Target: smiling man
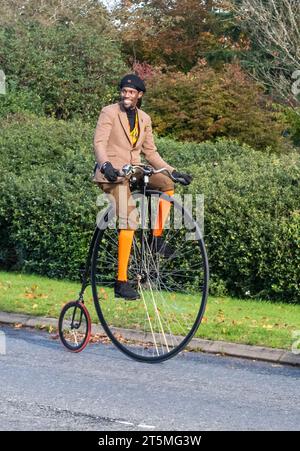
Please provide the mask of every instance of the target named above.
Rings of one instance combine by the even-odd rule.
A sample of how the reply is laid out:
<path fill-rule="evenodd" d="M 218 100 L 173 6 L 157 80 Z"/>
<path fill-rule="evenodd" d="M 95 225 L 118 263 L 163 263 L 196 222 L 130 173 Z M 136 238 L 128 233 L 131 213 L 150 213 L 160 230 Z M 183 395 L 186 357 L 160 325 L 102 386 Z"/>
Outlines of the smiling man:
<path fill-rule="evenodd" d="M 116 103 L 103 108 L 98 119 L 94 137 L 94 147 L 97 164 L 97 168 L 94 179 L 103 191 L 112 195 L 115 201 L 116 211 L 119 221 L 118 266 L 118 274 L 115 283 L 115 296 L 127 299 L 137 299 L 140 295 L 130 284 L 127 279 L 128 264 L 134 233 L 138 223 L 130 221 L 129 217 L 134 208 L 130 199 L 131 193 L 128 180 L 117 177 L 118 171 L 126 164 L 141 164 L 141 154 L 143 154 L 147 162 L 156 169 L 167 168 L 175 179 L 184 179 L 188 185 L 191 181 L 191 176 L 177 172 L 174 168 L 162 159 L 157 150 L 154 141 L 150 116 L 140 109 L 142 97 L 146 91 L 144 81 L 135 74 L 128 74 L 122 78 L 119 86 L 120 90 L 120 101 Z M 164 242 L 162 236 L 163 228 L 169 212 L 170 203 L 161 199 L 159 205 L 157 222 L 153 234 L 153 249 L 166 257 L 172 251 Z M 149 188 L 162 191 L 171 196 L 174 194 L 174 182 L 167 176 L 163 174 L 155 174 L 150 177 Z M 125 202 L 120 202 L 121 197 L 125 190 Z"/>

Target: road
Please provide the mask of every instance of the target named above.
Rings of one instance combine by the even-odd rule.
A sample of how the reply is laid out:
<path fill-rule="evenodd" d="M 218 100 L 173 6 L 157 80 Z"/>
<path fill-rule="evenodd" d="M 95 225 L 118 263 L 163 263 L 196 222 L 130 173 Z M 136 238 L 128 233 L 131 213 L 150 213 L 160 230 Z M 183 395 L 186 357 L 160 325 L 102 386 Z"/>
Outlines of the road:
<path fill-rule="evenodd" d="M 64 349 L 59 341 L 51 339 L 47 333 L 26 329 L 15 329 L 0 325 L 0 330 L 6 334 L 6 355 L 0 355 L 0 430 L 80 430 L 113 431 L 139 430 L 144 431 L 271 430 L 300 430 L 300 368 L 198 353 L 184 353 L 162 364 L 150 365 L 130 360 L 111 345 L 97 344 L 89 345 L 81 354 L 71 354 Z"/>

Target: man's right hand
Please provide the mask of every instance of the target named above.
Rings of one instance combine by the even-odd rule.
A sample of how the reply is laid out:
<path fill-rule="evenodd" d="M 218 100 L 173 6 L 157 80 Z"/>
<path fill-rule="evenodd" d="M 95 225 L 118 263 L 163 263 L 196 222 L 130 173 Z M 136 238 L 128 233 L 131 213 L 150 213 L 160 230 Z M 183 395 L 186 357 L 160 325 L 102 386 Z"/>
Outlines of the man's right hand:
<path fill-rule="evenodd" d="M 101 173 L 103 173 L 106 179 L 110 182 L 114 182 L 117 180 L 118 172 L 112 165 L 109 161 L 106 161 L 101 167 Z"/>

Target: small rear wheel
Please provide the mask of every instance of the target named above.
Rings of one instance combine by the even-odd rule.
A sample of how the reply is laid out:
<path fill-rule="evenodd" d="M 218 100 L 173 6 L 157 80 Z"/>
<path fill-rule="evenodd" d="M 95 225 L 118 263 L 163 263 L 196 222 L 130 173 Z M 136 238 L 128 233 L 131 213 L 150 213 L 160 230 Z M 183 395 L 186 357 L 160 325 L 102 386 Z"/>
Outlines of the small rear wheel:
<path fill-rule="evenodd" d="M 76 352 L 82 351 L 87 345 L 89 341 L 91 333 L 91 319 L 88 310 L 82 302 L 75 301 L 71 301 L 64 306 L 60 314 L 58 327 L 59 329 L 59 335 L 63 344 L 69 351 Z"/>

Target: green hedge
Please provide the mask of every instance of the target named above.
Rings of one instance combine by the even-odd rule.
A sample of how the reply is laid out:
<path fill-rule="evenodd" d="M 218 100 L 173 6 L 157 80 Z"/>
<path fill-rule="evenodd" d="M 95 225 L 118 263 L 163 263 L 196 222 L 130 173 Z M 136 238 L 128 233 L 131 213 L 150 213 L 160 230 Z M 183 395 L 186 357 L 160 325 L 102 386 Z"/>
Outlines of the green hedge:
<path fill-rule="evenodd" d="M 96 212 L 95 200 L 99 190 L 90 182 L 94 159 L 92 149 L 92 130 L 79 121 L 66 122 L 43 118 L 38 118 L 32 115 L 21 115 L 2 123 L 0 138 L 1 157 L 0 184 L 1 199 L 0 206 L 1 245 L 0 262 L 3 268 L 21 269 L 60 278 L 78 278 L 78 268 L 83 264 L 95 222 Z"/>
<path fill-rule="evenodd" d="M 300 156 L 297 152 L 284 155 L 267 154 L 255 151 L 247 146 L 239 146 L 236 142 L 221 140 L 215 144 L 207 142 L 200 145 L 173 143 L 169 140 L 160 140 L 161 153 L 167 158 L 171 158 L 173 164 L 192 173 L 195 179 L 190 188 L 193 193 L 203 193 L 205 197 L 205 240 L 207 245 L 213 282 L 213 286 L 216 291 L 220 289 L 236 295 L 288 300 L 294 302 L 300 302 Z"/>
<path fill-rule="evenodd" d="M 194 179 L 188 190 L 194 193 L 203 193 L 205 197 L 205 239 L 208 251 L 212 279 L 211 288 L 213 293 L 220 294 L 227 292 L 233 295 L 282 299 L 291 302 L 300 302 L 300 212 L 299 208 L 300 190 L 300 154 L 278 155 L 259 152 L 233 141 L 220 140 L 216 143 L 184 144 L 167 139 L 157 139 L 159 150 L 166 160 L 179 169 L 192 172 Z M 3 268 L 22 269 L 54 277 L 78 278 L 78 268 L 84 263 L 89 241 L 94 227 L 97 208 L 95 204 L 98 188 L 93 185 L 90 180 L 94 159 L 92 148 L 93 129 L 78 120 L 66 122 L 26 115 L 17 115 L 1 123 L 0 144 L 0 264 Z M 178 186 L 177 191 L 187 190 Z"/>

